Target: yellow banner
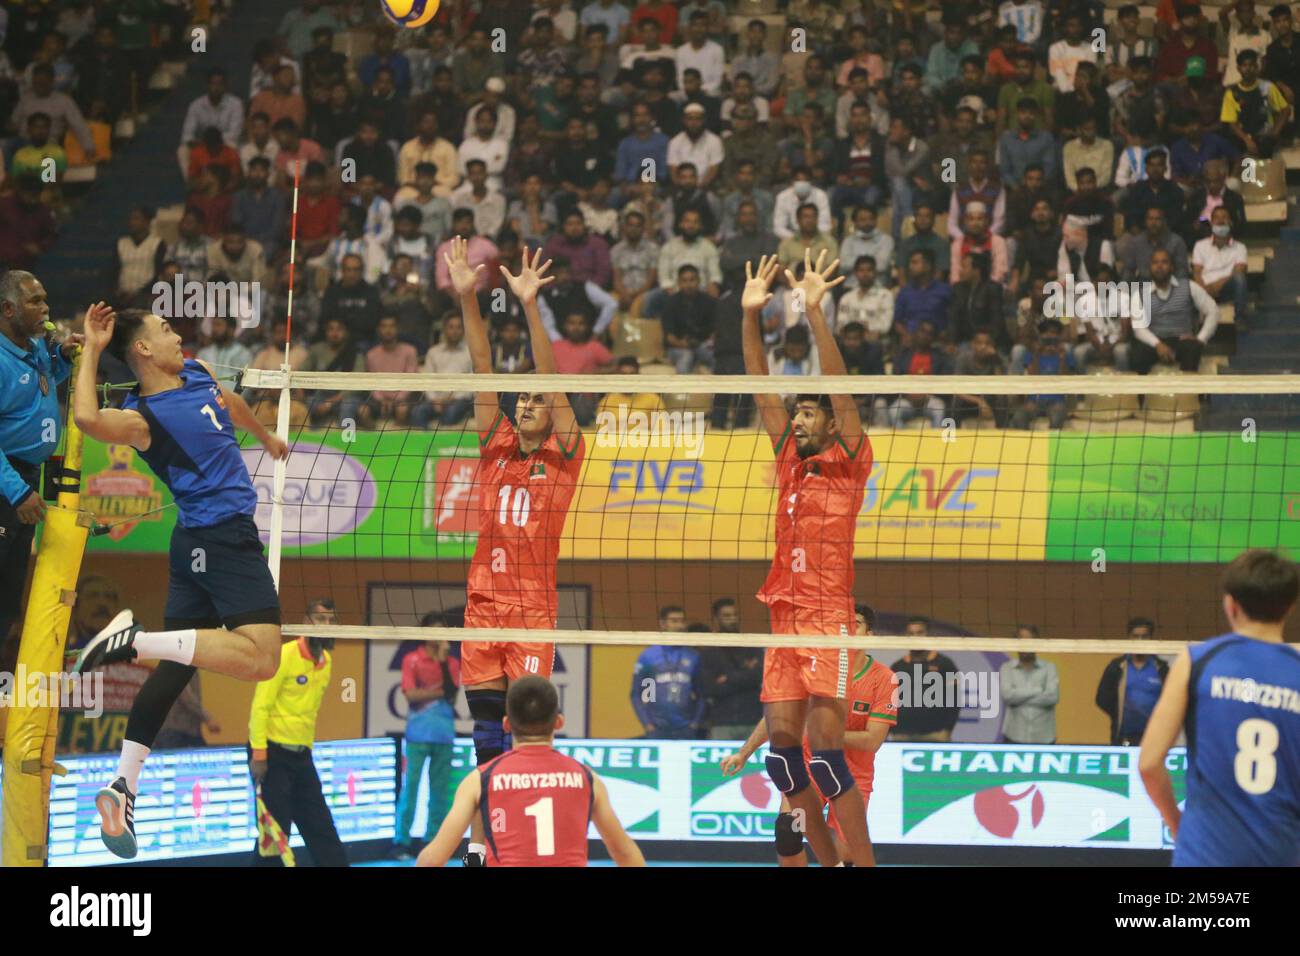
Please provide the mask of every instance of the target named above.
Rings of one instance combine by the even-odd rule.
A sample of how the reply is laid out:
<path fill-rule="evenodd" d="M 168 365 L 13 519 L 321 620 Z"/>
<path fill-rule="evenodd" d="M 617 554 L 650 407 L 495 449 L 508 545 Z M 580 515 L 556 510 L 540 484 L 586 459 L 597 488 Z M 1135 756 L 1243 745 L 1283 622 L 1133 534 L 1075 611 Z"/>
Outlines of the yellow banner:
<path fill-rule="evenodd" d="M 576 559 L 661 559 L 766 560 L 773 554 L 773 447 L 765 434 L 751 432 L 707 433 L 683 430 L 635 435 L 624 429 L 588 433 L 586 462 L 564 535 L 562 557 Z M 874 462 L 859 516 L 855 555 L 859 558 L 1044 560 L 1048 506 L 1048 434 L 1004 431 L 907 431 L 870 433 Z"/>

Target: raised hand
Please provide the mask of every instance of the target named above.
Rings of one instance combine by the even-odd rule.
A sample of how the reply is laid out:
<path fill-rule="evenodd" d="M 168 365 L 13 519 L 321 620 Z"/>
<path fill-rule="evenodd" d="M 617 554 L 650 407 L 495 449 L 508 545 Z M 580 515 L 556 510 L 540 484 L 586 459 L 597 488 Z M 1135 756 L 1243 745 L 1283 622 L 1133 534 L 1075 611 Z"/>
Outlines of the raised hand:
<path fill-rule="evenodd" d="M 512 275 L 504 265 L 500 266 L 500 270 L 512 290 L 522 304 L 527 305 L 535 301 L 541 289 L 555 280 L 555 276 L 545 276 L 551 265 L 551 260 L 542 261 L 542 252 L 539 247 L 530 263 L 527 251 L 523 253 L 520 275 Z"/>
<path fill-rule="evenodd" d="M 757 271 L 753 270 L 752 262 L 746 261 L 746 283 L 743 290 L 741 304 L 744 312 L 753 312 L 761 310 L 772 299 L 772 294 L 769 290 L 780 268 L 777 256 L 761 256 Z"/>
<path fill-rule="evenodd" d="M 833 260 L 828 267 L 822 268 L 828 253 L 824 249 L 820 252 L 815 265 L 811 262 L 811 250 L 805 249 L 805 272 L 803 278 L 797 281 L 791 271 L 787 269 L 785 275 L 792 288 L 797 292 L 802 290 L 806 311 L 819 306 L 826 292 L 844 282 L 846 277 L 841 275 L 833 281 L 828 281 L 838 268 L 840 259 Z"/>
<path fill-rule="evenodd" d="M 467 240 L 459 236 L 453 236 L 450 252 L 444 253 L 444 258 L 449 270 L 449 275 L 453 288 L 460 297 L 474 294 L 478 279 L 479 272 L 487 267 L 482 264 L 472 268 L 469 263 Z"/>
<path fill-rule="evenodd" d="M 87 309 L 84 325 L 85 345 L 98 351 L 104 351 L 111 342 L 116 318 L 115 311 L 101 300 Z"/>

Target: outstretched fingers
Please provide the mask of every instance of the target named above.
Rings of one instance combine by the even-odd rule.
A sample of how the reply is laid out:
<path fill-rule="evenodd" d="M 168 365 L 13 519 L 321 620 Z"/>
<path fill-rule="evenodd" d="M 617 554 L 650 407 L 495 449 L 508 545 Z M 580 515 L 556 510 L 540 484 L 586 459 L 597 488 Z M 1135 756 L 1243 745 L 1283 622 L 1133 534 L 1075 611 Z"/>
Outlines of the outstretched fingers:
<path fill-rule="evenodd" d="M 827 268 L 823 270 L 823 262 L 830 253 L 825 248 L 819 252 L 814 269 L 825 277 L 837 267 L 839 262 L 838 258 Z"/>

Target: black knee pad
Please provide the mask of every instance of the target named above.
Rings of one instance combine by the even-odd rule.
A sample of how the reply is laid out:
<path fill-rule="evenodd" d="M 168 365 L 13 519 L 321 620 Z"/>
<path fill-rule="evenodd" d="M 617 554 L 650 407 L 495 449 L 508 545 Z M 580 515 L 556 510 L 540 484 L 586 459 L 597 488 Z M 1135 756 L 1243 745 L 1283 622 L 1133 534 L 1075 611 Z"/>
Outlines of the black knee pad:
<path fill-rule="evenodd" d="M 505 690 L 487 689 L 475 689 L 465 691 L 470 715 L 475 721 L 493 721 L 500 722 L 504 719 L 506 712 L 505 706 L 506 694 Z"/>
<path fill-rule="evenodd" d="M 769 778 L 777 789 L 787 796 L 796 795 L 808 787 L 810 783 L 808 771 L 804 762 L 802 746 L 770 748 L 765 760 L 765 765 Z"/>
<path fill-rule="evenodd" d="M 793 813 L 783 813 L 778 814 L 775 826 L 775 841 L 777 855 L 783 857 L 789 857 L 798 856 L 803 850 L 803 835 L 795 829 L 795 817 Z"/>
<path fill-rule="evenodd" d="M 506 695 L 504 691 L 492 689 L 488 690 L 470 690 L 466 692 L 467 700 L 471 716 L 474 720 L 473 736 L 477 764 L 482 765 L 503 753 L 510 746 L 503 727 Z"/>
<path fill-rule="evenodd" d="M 827 800 L 835 799 L 854 787 L 855 781 L 849 769 L 843 750 L 817 750 L 812 752 L 812 758 L 809 763 L 812 778 L 820 791 Z"/>

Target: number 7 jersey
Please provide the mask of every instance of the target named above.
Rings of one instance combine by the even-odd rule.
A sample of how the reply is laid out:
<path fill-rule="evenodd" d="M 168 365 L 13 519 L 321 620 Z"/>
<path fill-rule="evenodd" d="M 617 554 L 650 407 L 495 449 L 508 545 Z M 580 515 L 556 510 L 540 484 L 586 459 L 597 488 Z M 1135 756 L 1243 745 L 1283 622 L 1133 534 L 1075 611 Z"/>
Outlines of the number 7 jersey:
<path fill-rule="evenodd" d="M 479 496 L 478 540 L 467 580 L 467 597 L 484 597 L 500 604 L 546 608 L 553 622 L 557 614 L 556 574 L 561 538 L 585 454 L 585 442 L 580 432 L 571 448 L 565 448 L 554 432 L 532 453 L 521 456 L 518 433 L 508 418 L 499 410 L 490 429 L 480 435 L 480 458 L 474 480 Z"/>
<path fill-rule="evenodd" d="M 147 396 L 140 395 L 138 389 L 127 394 L 122 407 L 142 414 L 150 430 L 150 446 L 139 454 L 171 492 L 178 509 L 178 523 L 185 528 L 209 527 L 239 515 L 253 515 L 257 505 L 257 495 L 241 452 L 234 425 L 223 399 L 221 386 L 198 361 L 187 359 L 179 376 L 182 386 Z"/>

